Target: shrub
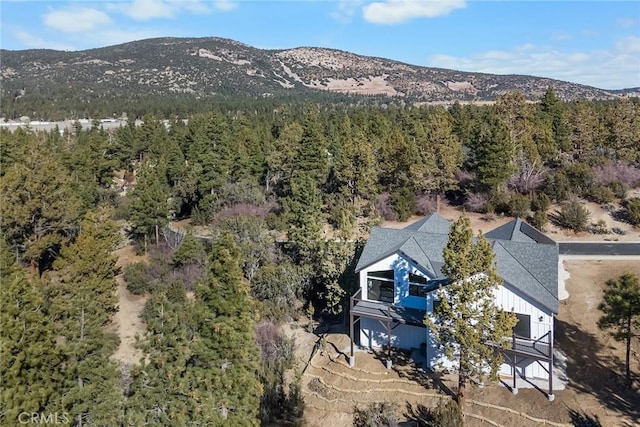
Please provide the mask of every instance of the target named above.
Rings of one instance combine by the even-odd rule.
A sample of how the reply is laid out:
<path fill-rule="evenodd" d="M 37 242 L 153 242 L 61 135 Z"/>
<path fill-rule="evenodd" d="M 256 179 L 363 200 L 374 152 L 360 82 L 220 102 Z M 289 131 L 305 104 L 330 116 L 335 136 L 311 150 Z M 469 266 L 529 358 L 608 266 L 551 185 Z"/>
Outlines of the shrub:
<path fill-rule="evenodd" d="M 543 232 L 548 222 L 548 218 L 547 214 L 543 211 L 539 210 L 536 210 L 533 215 L 529 220 L 530 224 L 534 227 Z"/>
<path fill-rule="evenodd" d="M 488 196 L 484 193 L 469 193 L 466 198 L 463 205 L 465 209 L 469 211 L 478 213 L 485 212 L 485 206 L 488 200 Z"/>
<path fill-rule="evenodd" d="M 534 193 L 532 197 L 531 204 L 531 209 L 535 211 L 541 211 L 546 212 L 551 205 L 551 199 L 547 194 L 543 193 Z"/>
<path fill-rule="evenodd" d="M 602 219 L 600 219 L 597 223 L 593 224 L 592 231 L 592 233 L 597 234 L 607 234 L 608 232 L 606 221 Z"/>
<path fill-rule="evenodd" d="M 538 190 L 542 185 L 544 181 L 543 175 L 541 170 L 537 170 L 531 166 L 516 173 L 509 178 L 507 183 L 508 187 L 522 194 L 529 194 Z"/>
<path fill-rule="evenodd" d="M 640 184 L 640 169 L 622 161 L 617 161 L 606 165 L 594 167 L 593 170 L 596 180 L 603 185 L 609 185 L 617 181 L 628 186 L 633 187 Z"/>
<path fill-rule="evenodd" d="M 531 202 L 529 196 L 518 194 L 514 194 L 511 198 L 508 205 L 509 207 L 509 214 L 514 217 L 521 218 L 526 218 L 529 214 L 531 207 Z"/>
<path fill-rule="evenodd" d="M 399 191 L 391 192 L 390 199 L 398 215 L 398 221 L 406 221 L 411 215 L 415 213 L 416 209 L 416 200 L 414 192 L 409 188 L 405 187 Z"/>
<path fill-rule="evenodd" d="M 593 187 L 588 196 L 591 201 L 601 204 L 610 203 L 614 201 L 616 197 L 612 189 L 608 187 L 602 185 L 598 185 Z"/>
<path fill-rule="evenodd" d="M 428 426 L 435 427 L 463 427 L 464 424 L 462 412 L 458 404 L 453 399 L 441 399 L 436 407 L 431 412 L 432 419 Z"/>
<path fill-rule="evenodd" d="M 393 221 L 398 219 L 398 215 L 393 206 L 390 197 L 389 193 L 383 193 L 378 196 L 375 206 L 375 212 L 381 217 L 389 221 Z"/>
<path fill-rule="evenodd" d="M 353 427 L 395 427 L 399 426 L 399 419 L 397 415 L 398 408 L 395 404 L 384 402 L 382 403 L 372 403 L 361 409 L 354 407 L 354 412 Z"/>
<path fill-rule="evenodd" d="M 630 223 L 636 226 L 640 226 L 640 198 L 633 198 L 626 201 L 625 204 L 626 213 Z"/>
<path fill-rule="evenodd" d="M 617 180 L 612 182 L 609 186 L 609 187 L 613 192 L 616 198 L 620 199 L 624 199 L 626 196 L 627 191 L 629 190 L 629 186 L 623 182 Z"/>
<path fill-rule="evenodd" d="M 562 171 L 558 173 L 548 175 L 543 191 L 553 200 L 559 202 L 563 201 L 567 199 L 570 193 L 570 185 L 569 181 L 567 177 Z"/>
<path fill-rule="evenodd" d="M 436 198 L 432 195 L 428 194 L 423 194 L 418 196 L 416 200 L 416 212 L 421 215 L 428 215 L 436 212 L 437 208 L 437 202 Z"/>
<path fill-rule="evenodd" d="M 564 204 L 564 205 L 555 217 L 557 224 L 562 227 L 567 228 L 576 232 L 584 231 L 586 229 L 590 213 L 577 199 L 573 199 Z"/>
<path fill-rule="evenodd" d="M 588 196 L 592 191 L 596 183 L 595 175 L 591 168 L 586 163 L 572 163 L 563 170 L 569 182 L 571 190 L 584 197 Z"/>
<path fill-rule="evenodd" d="M 124 269 L 124 279 L 127 285 L 128 291 L 135 295 L 141 295 L 149 291 L 149 282 L 147 281 L 146 266 L 145 264 L 139 262 L 137 263 L 129 264 Z"/>
<path fill-rule="evenodd" d="M 497 214 L 509 214 L 510 210 L 509 203 L 510 199 L 508 193 L 502 192 L 494 192 L 490 197 L 489 201 L 494 208 L 494 212 Z"/>

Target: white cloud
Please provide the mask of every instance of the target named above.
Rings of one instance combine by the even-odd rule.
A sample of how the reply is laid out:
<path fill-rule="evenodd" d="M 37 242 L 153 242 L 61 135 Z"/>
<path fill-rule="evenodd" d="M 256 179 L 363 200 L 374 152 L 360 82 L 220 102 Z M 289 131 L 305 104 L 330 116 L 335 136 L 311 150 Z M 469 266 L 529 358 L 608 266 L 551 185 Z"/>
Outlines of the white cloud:
<path fill-rule="evenodd" d="M 94 33 L 85 41 L 97 46 L 108 46 L 120 44 L 133 41 L 166 36 L 165 30 L 159 29 L 154 29 L 136 30 L 110 28 L 112 29 L 107 29 Z"/>
<path fill-rule="evenodd" d="M 221 11 L 229 11 L 234 9 L 237 7 L 237 3 L 227 0 L 219 0 L 214 3 L 214 4 L 216 8 L 217 9 Z"/>
<path fill-rule="evenodd" d="M 53 10 L 43 15 L 43 21 L 46 26 L 53 29 L 67 33 L 76 33 L 92 31 L 97 27 L 110 24 L 111 20 L 108 15 L 96 9 L 83 7 L 77 8 L 69 8 L 57 10 Z"/>
<path fill-rule="evenodd" d="M 167 2 L 163 0 L 135 0 L 130 3 L 118 3 L 109 5 L 109 8 L 113 10 L 117 10 L 135 20 L 144 21 L 160 18 L 172 18 L 178 12 L 180 5 L 176 2 Z"/>
<path fill-rule="evenodd" d="M 640 86 L 640 37 L 633 36 L 617 40 L 614 46 L 607 50 L 579 51 L 570 52 L 560 51 L 547 47 L 528 44 L 523 46 L 516 46 L 508 50 L 482 52 L 463 57 L 440 54 L 429 57 L 427 61 L 428 66 L 475 72 L 498 74 L 519 74 L 539 76 L 588 85 L 606 89 L 616 89 Z"/>
<path fill-rule="evenodd" d="M 338 0 L 336 10 L 329 15 L 335 20 L 341 23 L 346 24 L 350 22 L 353 18 L 362 4 L 364 0 Z"/>
<path fill-rule="evenodd" d="M 616 49 L 621 52 L 640 52 L 640 36 L 629 36 L 624 38 L 623 38 L 616 41 Z M 637 71 L 640 73 L 640 70 Z"/>
<path fill-rule="evenodd" d="M 363 15 L 365 20 L 372 23 L 381 24 L 396 24 L 417 18 L 431 18 L 448 15 L 453 10 L 466 7 L 466 0 L 386 0 L 384 1 L 371 3 L 363 8 Z"/>
<path fill-rule="evenodd" d="M 118 11 L 131 18 L 138 21 L 147 21 L 155 19 L 168 19 L 173 18 L 182 12 L 194 14 L 204 14 L 211 13 L 214 9 L 225 12 L 235 9 L 238 5 L 234 2 L 229 0 L 218 0 L 211 2 L 204 2 L 200 0 L 135 0 L 131 2 L 112 3 L 107 6 L 111 10 Z"/>
<path fill-rule="evenodd" d="M 631 28 L 638 24 L 638 20 L 631 18 L 620 18 L 622 19 L 618 19 L 616 23 L 618 27 L 622 28 L 627 29 Z"/>
<path fill-rule="evenodd" d="M 45 40 L 26 31 L 22 29 L 12 29 L 11 32 L 13 35 L 15 37 L 28 48 L 48 49 L 61 50 L 72 51 L 77 49 L 70 45 L 53 41 L 49 41 Z"/>

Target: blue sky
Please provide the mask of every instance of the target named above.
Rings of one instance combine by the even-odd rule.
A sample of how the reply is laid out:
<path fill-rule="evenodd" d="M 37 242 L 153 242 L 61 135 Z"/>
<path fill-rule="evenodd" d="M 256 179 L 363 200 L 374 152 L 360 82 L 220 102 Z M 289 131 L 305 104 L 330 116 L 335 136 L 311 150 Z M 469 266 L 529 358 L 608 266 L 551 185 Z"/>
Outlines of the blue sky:
<path fill-rule="evenodd" d="M 501 74 L 526 74 L 548 77 L 610 89 L 640 86 L 640 1 L 522 1 L 426 0 L 279 0 L 169 0 L 89 1 L 0 0 L 0 46 L 5 49 L 50 48 L 64 50 L 79 50 L 159 36 L 192 37 L 215 36 L 229 38 L 260 48 L 279 49 L 307 46 L 334 48 L 360 54 L 389 58 L 416 65 Z"/>

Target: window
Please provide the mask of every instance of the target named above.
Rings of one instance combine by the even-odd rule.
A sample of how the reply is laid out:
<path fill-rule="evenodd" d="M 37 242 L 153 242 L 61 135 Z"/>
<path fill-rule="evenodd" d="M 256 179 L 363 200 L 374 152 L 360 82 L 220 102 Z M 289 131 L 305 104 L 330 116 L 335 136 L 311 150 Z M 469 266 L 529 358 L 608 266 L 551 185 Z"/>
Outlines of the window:
<path fill-rule="evenodd" d="M 516 315 L 518 322 L 514 328 L 513 331 L 514 334 L 520 337 L 529 338 L 531 337 L 530 332 L 531 331 L 530 324 L 530 315 L 516 313 Z"/>
<path fill-rule="evenodd" d="M 409 274 L 409 282 L 412 283 L 419 284 L 423 284 L 423 285 L 427 284 L 428 279 L 426 277 L 414 274 Z"/>
<path fill-rule="evenodd" d="M 428 281 L 426 277 L 414 274 L 409 274 L 409 295 L 419 297 L 426 297 L 426 285 Z"/>
<path fill-rule="evenodd" d="M 385 271 L 373 271 L 368 273 L 367 282 L 368 299 L 373 300 L 390 303 L 394 302 L 394 270 L 387 270 Z"/>
<path fill-rule="evenodd" d="M 425 286 L 417 285 L 416 284 L 410 283 L 409 288 L 409 295 L 411 296 L 422 297 L 426 297 L 426 288 Z"/>

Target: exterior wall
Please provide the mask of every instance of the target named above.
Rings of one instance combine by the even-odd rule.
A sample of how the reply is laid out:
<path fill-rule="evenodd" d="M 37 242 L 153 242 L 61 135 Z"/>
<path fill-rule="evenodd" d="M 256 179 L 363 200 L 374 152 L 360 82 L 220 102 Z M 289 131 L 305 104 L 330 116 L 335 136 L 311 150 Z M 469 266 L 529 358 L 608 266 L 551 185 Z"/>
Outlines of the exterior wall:
<path fill-rule="evenodd" d="M 386 346 L 387 342 L 387 333 L 385 324 L 375 319 L 361 318 L 360 323 L 360 346 L 371 349 Z M 422 343 L 426 342 L 426 328 L 416 326 L 400 325 L 391 330 L 392 337 L 391 342 L 393 347 L 404 349 L 419 348 Z"/>
<path fill-rule="evenodd" d="M 417 274 L 429 278 L 429 276 L 420 270 L 417 265 L 405 259 L 397 254 L 393 254 L 387 258 L 376 263 L 366 268 L 359 272 L 359 279 L 363 299 L 368 299 L 367 290 L 367 274 L 371 271 L 394 270 L 395 274 L 394 299 L 394 305 L 414 308 L 425 309 L 425 298 L 417 297 L 409 295 L 409 274 Z"/>
<path fill-rule="evenodd" d="M 517 290 L 509 286 L 501 286 L 496 293 L 496 305 L 505 311 L 529 315 L 531 320 L 530 325 L 530 335 L 531 339 L 539 339 L 549 332 L 553 330 L 554 320 L 552 313 L 545 309 Z M 534 360 L 528 359 L 518 363 L 516 368 L 518 373 L 524 377 L 531 378 L 548 379 L 548 374 L 544 368 Z M 506 363 L 500 367 L 499 375 L 512 376 L 511 366 Z"/>
<path fill-rule="evenodd" d="M 428 294 L 426 298 L 409 296 L 409 285 L 408 281 L 409 273 L 429 277 L 414 264 L 398 254 L 394 254 L 358 272 L 363 299 L 368 299 L 367 290 L 367 272 L 372 271 L 389 270 L 393 269 L 395 273 L 394 294 L 394 305 L 424 309 L 428 312 L 432 311 L 435 292 Z M 545 309 L 517 290 L 509 286 L 501 286 L 496 292 L 496 305 L 506 311 L 530 315 L 530 337 L 537 340 L 553 329 L 554 321 L 552 313 Z M 436 370 L 452 368 L 453 364 L 443 357 L 442 351 L 438 349 L 438 344 L 433 338 L 428 328 L 413 326 L 401 325 L 392 330 L 392 345 L 402 349 L 419 348 L 422 343 L 427 343 L 427 363 L 428 367 Z M 377 320 L 362 318 L 360 322 L 360 345 L 367 348 L 379 348 L 387 344 L 386 326 Z M 533 360 L 527 360 L 518 363 L 517 369 L 520 375 L 530 378 L 548 379 L 548 374 L 539 363 Z M 505 376 L 511 376 L 511 366 L 505 363 L 501 366 L 499 374 Z"/>

